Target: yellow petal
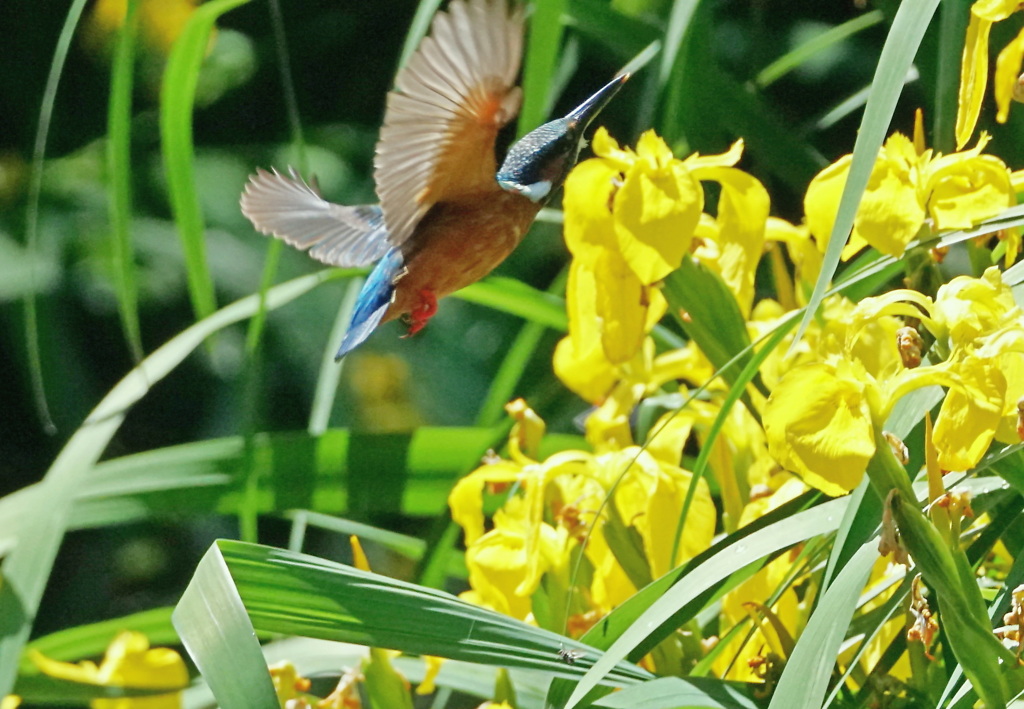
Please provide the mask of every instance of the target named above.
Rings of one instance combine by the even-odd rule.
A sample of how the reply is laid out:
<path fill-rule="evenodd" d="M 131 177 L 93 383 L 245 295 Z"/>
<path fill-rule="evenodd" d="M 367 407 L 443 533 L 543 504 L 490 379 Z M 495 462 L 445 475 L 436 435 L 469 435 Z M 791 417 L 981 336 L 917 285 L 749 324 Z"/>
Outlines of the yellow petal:
<path fill-rule="evenodd" d="M 556 347 L 553 359 L 553 371 L 565 386 L 586 401 L 596 404 L 604 400 L 612 390 L 618 378 L 618 368 L 607 360 L 599 340 L 594 341 L 585 351 L 577 350 L 570 336 L 562 339 Z"/>
<path fill-rule="evenodd" d="M 453 487 L 448 498 L 449 507 L 454 521 L 463 527 L 466 546 L 472 544 L 484 534 L 483 496 L 485 485 L 489 483 L 511 483 L 516 481 L 524 474 L 521 466 L 503 460 L 485 465 L 459 480 Z"/>
<path fill-rule="evenodd" d="M 100 667 L 100 675 L 108 682 L 115 685 L 162 689 L 183 689 L 188 683 L 188 672 L 183 660 L 176 651 L 168 648 L 150 648 L 149 640 L 142 633 L 126 631 L 119 634 L 110 645 Z M 138 706 L 151 706 L 142 704 L 136 700 Z"/>
<path fill-rule="evenodd" d="M 818 173 L 812 180 L 805 193 L 804 206 L 806 223 L 820 250 L 824 252 L 830 239 L 839 203 L 847 178 L 851 159 L 851 155 L 845 155 Z"/>
<path fill-rule="evenodd" d="M 591 142 L 591 148 L 594 154 L 609 161 L 619 171 L 624 171 L 637 160 L 637 155 L 629 148 L 621 148 L 615 140 L 610 135 L 604 126 L 599 126 L 596 131 Z"/>
<path fill-rule="evenodd" d="M 971 7 L 972 14 L 994 23 L 1006 19 L 1021 8 L 1019 0 L 978 0 Z"/>
<path fill-rule="evenodd" d="M 737 139 L 730 147 L 727 152 L 716 155 L 705 155 L 695 154 L 688 157 L 684 161 L 686 165 L 692 169 L 710 168 L 717 167 L 734 167 L 742 157 L 745 142 L 741 139 Z"/>
<path fill-rule="evenodd" d="M 766 223 L 770 209 L 770 198 L 764 186 L 754 177 L 738 169 L 729 167 L 694 169 L 694 174 L 698 179 L 718 181 L 722 189 L 719 201 L 717 219 L 719 226 L 718 240 L 720 252 L 719 259 L 719 270 L 723 279 L 733 292 L 744 316 L 749 315 L 754 296 L 754 282 L 757 269 L 764 247 Z"/>
<path fill-rule="evenodd" d="M 908 243 L 918 234 L 926 215 L 924 207 L 920 200 L 911 165 L 904 156 L 894 155 L 893 151 L 887 150 L 885 156 L 876 162 L 857 213 L 854 226 L 855 233 L 884 254 L 900 257 Z M 887 149 L 895 142 L 896 146 L 905 144 L 912 155 L 913 149 L 906 137 L 896 134 L 887 141 Z"/>
<path fill-rule="evenodd" d="M 950 388 L 942 405 L 935 425 L 933 437 L 940 467 L 947 471 L 965 471 L 977 464 L 988 448 L 1002 417 L 1006 387 L 1005 377 L 993 363 L 970 357 L 955 368 L 960 377 L 961 386 Z"/>
<path fill-rule="evenodd" d="M 987 82 L 988 64 L 988 44 L 992 21 L 981 16 L 976 12 L 972 11 L 966 37 L 961 66 L 961 75 L 958 100 L 958 109 L 955 130 L 957 149 L 961 149 L 970 139 L 974 131 L 979 116 Z"/>
<path fill-rule="evenodd" d="M 526 550 L 526 540 L 522 532 L 513 529 L 496 527 L 467 547 L 465 558 L 470 584 L 476 594 L 473 602 L 501 613 L 523 620 L 531 613 L 531 604 L 529 596 L 517 595 L 515 591 L 526 573 L 528 561 Z"/>
<path fill-rule="evenodd" d="M 38 651 L 30 648 L 27 652 L 29 658 L 38 669 L 44 674 L 51 677 L 81 683 L 96 684 L 100 683 L 98 667 L 93 662 L 87 661 L 76 663 L 62 662 L 50 659 Z"/>
<path fill-rule="evenodd" d="M 570 266 L 566 295 L 566 303 L 569 320 L 569 336 L 563 339 L 556 348 L 553 363 L 554 372 L 570 390 L 591 403 L 602 401 L 612 389 L 618 377 L 616 366 L 606 358 L 602 341 L 602 323 L 598 320 L 597 309 L 598 287 L 594 272 L 580 260 L 574 259 Z"/>
<path fill-rule="evenodd" d="M 622 364 L 630 360 L 638 353 L 646 335 L 647 312 L 650 304 L 648 291 L 627 264 L 615 253 L 607 250 L 597 261 L 594 274 L 597 285 L 596 313 L 601 323 L 602 334 L 601 341 L 607 360 L 614 364 Z"/>
<path fill-rule="evenodd" d="M 1024 61 L 1024 29 L 1022 29 L 1012 41 L 1001 50 L 997 58 L 994 80 L 994 92 L 997 108 L 996 121 L 1001 124 L 1006 123 L 1021 69 L 1022 61 Z"/>
<path fill-rule="evenodd" d="M 672 160 L 666 167 L 653 168 L 646 161 L 637 161 L 626 174 L 623 185 L 616 195 L 613 208 L 615 232 L 619 251 L 643 285 L 651 285 L 663 279 L 678 267 L 688 250 L 703 207 L 703 192 L 698 182 L 680 161 Z"/>
<path fill-rule="evenodd" d="M 647 130 L 639 137 L 636 154 L 638 159 L 647 163 L 648 169 L 655 170 L 665 167 L 675 159 L 671 150 L 662 138 L 656 134 L 654 130 Z"/>
<path fill-rule="evenodd" d="M 371 569 L 366 555 L 357 536 L 355 535 L 350 535 L 350 545 L 353 557 L 353 566 L 360 570 L 369 572 Z"/>
<path fill-rule="evenodd" d="M 416 695 L 424 695 L 433 693 L 436 688 L 436 680 L 443 665 L 445 658 L 435 656 L 425 655 L 422 657 L 426 667 L 423 679 L 417 687 L 415 691 Z"/>
<path fill-rule="evenodd" d="M 509 436 L 510 457 L 521 464 L 525 464 L 538 458 L 539 447 L 546 431 L 546 423 L 528 405 L 524 399 L 518 398 L 505 405 L 505 412 L 515 421 Z"/>
<path fill-rule="evenodd" d="M 1008 320 L 1018 318 L 1019 312 L 1010 289 L 1006 285 L 998 268 L 990 266 L 980 278 L 959 276 L 940 287 L 936 295 L 932 317 L 947 330 L 953 347 L 973 344 L 974 340 L 996 330 Z"/>
<path fill-rule="evenodd" d="M 929 172 L 927 187 L 929 193 L 928 208 L 937 230 L 968 229 L 986 219 L 996 215 L 1016 203 L 1016 195 L 1011 184 L 1009 171 L 1001 159 L 991 155 L 975 154 L 971 152 L 945 156 L 936 161 Z"/>
<path fill-rule="evenodd" d="M 601 159 L 590 159 L 576 166 L 566 180 L 563 204 L 564 212 L 564 233 L 567 247 L 576 259 L 591 267 L 604 250 L 617 248 L 611 209 L 613 198 L 618 189 L 617 185 L 621 180 L 621 174 L 608 161 Z"/>
<path fill-rule="evenodd" d="M 844 372 L 829 364 L 815 363 L 801 366 L 790 371 L 779 383 L 768 400 L 764 415 L 764 425 L 770 453 L 786 469 L 797 474 L 808 484 L 832 496 L 845 494 L 857 486 L 875 449 L 872 419 L 865 390 L 867 384 L 856 375 L 865 375 L 852 365 Z"/>

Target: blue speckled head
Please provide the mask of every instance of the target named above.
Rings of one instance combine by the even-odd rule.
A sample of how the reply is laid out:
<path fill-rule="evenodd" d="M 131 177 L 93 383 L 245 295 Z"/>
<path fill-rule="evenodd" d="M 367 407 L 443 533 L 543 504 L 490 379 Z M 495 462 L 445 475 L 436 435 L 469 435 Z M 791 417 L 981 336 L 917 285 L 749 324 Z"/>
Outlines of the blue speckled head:
<path fill-rule="evenodd" d="M 622 74 L 611 81 L 565 117 L 549 122 L 530 132 L 511 147 L 497 175 L 497 181 L 504 190 L 521 194 L 536 203 L 545 204 L 560 186 L 576 162 L 579 152 L 585 144 L 584 133 L 592 121 L 617 92 L 625 81 L 629 78 L 629 74 Z"/>

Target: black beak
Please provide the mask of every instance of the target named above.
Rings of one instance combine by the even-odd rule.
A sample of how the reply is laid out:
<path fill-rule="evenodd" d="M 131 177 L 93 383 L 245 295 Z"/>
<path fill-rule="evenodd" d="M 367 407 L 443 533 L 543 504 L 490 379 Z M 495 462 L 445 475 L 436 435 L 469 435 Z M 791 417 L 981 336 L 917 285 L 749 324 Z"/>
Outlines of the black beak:
<path fill-rule="evenodd" d="M 573 127 L 581 131 L 585 130 L 591 122 L 617 93 L 625 82 L 630 78 L 631 74 L 624 73 L 617 76 L 571 112 L 565 117 Z"/>

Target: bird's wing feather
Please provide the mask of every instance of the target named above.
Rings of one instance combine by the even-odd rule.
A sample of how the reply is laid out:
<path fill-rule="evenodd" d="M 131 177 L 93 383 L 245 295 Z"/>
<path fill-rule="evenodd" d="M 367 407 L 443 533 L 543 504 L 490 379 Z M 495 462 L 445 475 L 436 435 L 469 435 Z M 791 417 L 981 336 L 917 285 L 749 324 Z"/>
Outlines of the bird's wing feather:
<path fill-rule="evenodd" d="M 391 243 L 400 244 L 410 237 L 417 223 L 435 203 L 489 189 L 495 182 L 494 146 L 498 130 L 518 113 L 522 93 L 514 85 L 522 54 L 523 14 L 521 5 L 510 11 L 507 0 L 453 0 L 447 11 L 436 14 L 430 33 L 396 78 L 395 88 L 388 96 L 386 112 L 375 160 L 375 181 Z"/>
<path fill-rule="evenodd" d="M 326 264 L 343 267 L 363 266 L 378 260 L 390 248 L 380 206 L 374 205 L 344 206 L 328 202 L 321 197 L 315 183 L 308 184 L 292 169 L 289 176 L 260 169 L 251 177 L 241 198 L 242 212 L 260 232 L 277 237 L 296 248 L 309 251 L 310 256 Z"/>

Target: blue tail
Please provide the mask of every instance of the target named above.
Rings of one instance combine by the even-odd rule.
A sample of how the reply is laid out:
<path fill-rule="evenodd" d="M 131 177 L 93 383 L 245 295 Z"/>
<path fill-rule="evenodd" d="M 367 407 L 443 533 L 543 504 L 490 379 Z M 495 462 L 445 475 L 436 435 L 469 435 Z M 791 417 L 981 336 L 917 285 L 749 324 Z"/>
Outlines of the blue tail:
<path fill-rule="evenodd" d="M 397 246 L 388 251 L 371 272 L 358 297 L 349 326 L 334 361 L 339 360 L 365 340 L 379 324 L 393 299 L 396 283 L 404 273 L 404 261 L 401 251 Z"/>

